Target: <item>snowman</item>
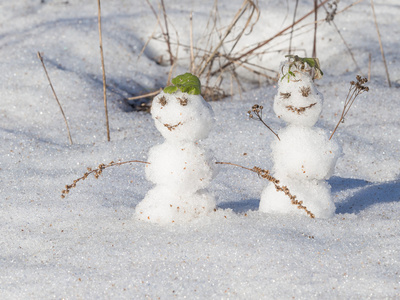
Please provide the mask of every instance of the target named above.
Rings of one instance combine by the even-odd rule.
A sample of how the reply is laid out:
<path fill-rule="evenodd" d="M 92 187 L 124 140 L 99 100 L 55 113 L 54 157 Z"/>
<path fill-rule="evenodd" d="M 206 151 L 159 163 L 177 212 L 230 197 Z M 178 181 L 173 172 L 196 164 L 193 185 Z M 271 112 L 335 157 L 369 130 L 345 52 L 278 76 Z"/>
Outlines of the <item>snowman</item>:
<path fill-rule="evenodd" d="M 208 150 L 199 145 L 198 141 L 207 137 L 214 123 L 214 114 L 211 107 L 200 94 L 200 82 L 198 78 L 190 73 L 186 73 L 177 77 L 172 80 L 173 86 L 167 87 L 153 99 L 151 111 L 156 127 L 165 139 L 165 142 L 150 149 L 148 159 L 150 164 L 146 166 L 146 178 L 154 183 L 155 187 L 147 193 L 144 199 L 137 205 L 135 213 L 138 219 L 155 223 L 163 224 L 176 222 L 181 223 L 189 221 L 212 212 L 216 206 L 214 197 L 206 189 L 216 172 L 214 159 Z"/>
<path fill-rule="evenodd" d="M 275 114 L 286 122 L 287 126 L 279 132 L 279 140 L 274 140 L 271 145 L 272 157 L 274 164 L 274 177 L 280 180 L 280 186 L 287 186 L 292 195 L 296 195 L 298 200 L 303 201 L 303 205 L 318 218 L 331 218 L 335 212 L 335 206 L 331 198 L 330 185 L 325 181 L 331 177 L 340 152 L 340 148 L 337 143 L 329 139 L 326 131 L 320 128 L 313 127 L 319 118 L 322 108 L 323 95 L 316 89 L 310 73 L 315 72 L 316 77 L 322 76 L 317 59 L 304 59 L 291 55 L 289 61 L 281 63 L 281 71 L 278 92 L 274 100 L 274 108 Z M 282 191 L 278 191 L 273 183 L 269 183 L 262 193 L 259 210 L 263 212 L 274 213 L 293 213 L 304 214 L 304 210 L 299 210 Z"/>

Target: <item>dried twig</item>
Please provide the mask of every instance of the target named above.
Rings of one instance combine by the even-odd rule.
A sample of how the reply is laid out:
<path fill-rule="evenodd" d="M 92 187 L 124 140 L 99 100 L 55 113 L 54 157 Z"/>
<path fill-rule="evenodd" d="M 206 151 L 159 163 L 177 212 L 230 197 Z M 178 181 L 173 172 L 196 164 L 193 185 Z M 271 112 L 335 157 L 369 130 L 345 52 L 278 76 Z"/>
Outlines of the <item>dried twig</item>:
<path fill-rule="evenodd" d="M 352 105 L 357 97 L 359 95 L 365 91 L 368 92 L 369 88 L 363 85 L 368 81 L 366 78 L 362 78 L 362 77 L 358 75 L 356 76 L 357 82 L 351 81 L 350 83 L 350 87 L 345 101 L 343 110 L 340 118 L 338 122 L 329 139 L 329 140 L 332 138 L 338 127 L 341 123 L 344 123 L 345 118 Z"/>
<path fill-rule="evenodd" d="M 256 104 L 254 105 L 253 105 L 251 110 L 248 111 L 249 118 L 254 119 L 255 119 L 254 114 L 258 119 L 258 120 L 262 122 L 278 139 L 279 141 L 280 139 L 277 133 L 276 133 L 263 121 L 262 114 L 263 106 L 261 106 L 257 104 Z"/>
<path fill-rule="evenodd" d="M 136 100 L 140 99 L 154 96 L 158 94 L 163 90 L 161 89 L 158 90 L 150 93 L 149 93 L 138 96 L 130 97 L 126 99 L 128 100 Z"/>
<path fill-rule="evenodd" d="M 66 185 L 64 190 L 62 190 L 61 198 L 65 198 L 68 193 L 69 193 L 70 189 L 75 188 L 77 183 L 82 180 L 85 180 L 92 173 L 97 180 L 102 173 L 104 169 L 115 166 L 119 166 L 130 163 L 135 163 L 151 164 L 148 162 L 136 160 L 130 160 L 132 161 L 120 162 L 115 162 L 111 161 L 109 164 L 105 165 L 106 164 L 100 164 L 97 169 L 93 169 L 89 167 L 87 168 L 87 172 L 81 177 L 73 181 L 73 183 L 69 185 Z"/>
<path fill-rule="evenodd" d="M 165 35 L 165 39 L 167 44 L 168 50 L 168 52 L 170 56 L 170 62 L 171 66 L 174 65 L 174 59 L 171 48 L 170 37 L 169 33 L 167 16 L 164 0 L 161 0 L 161 4 L 163 12 L 164 21 L 165 25 L 165 31 L 166 29 Z"/>
<path fill-rule="evenodd" d="M 280 191 L 284 193 L 290 198 L 292 204 L 297 206 L 299 209 L 303 209 L 307 214 L 311 218 L 315 218 L 315 215 L 304 206 L 302 201 L 297 200 L 297 199 L 296 195 L 292 195 L 288 187 L 279 185 L 279 180 L 274 177 L 270 174 L 269 170 L 265 170 L 255 166 L 251 169 L 240 165 L 228 162 L 216 162 L 216 164 L 221 164 L 230 165 L 242 168 L 253 172 L 258 174 L 261 178 L 267 179 L 269 181 L 273 183 L 277 191 Z"/>
<path fill-rule="evenodd" d="M 193 73 L 194 71 L 194 58 L 193 41 L 193 15 L 191 11 L 190 16 L 190 72 Z"/>
<path fill-rule="evenodd" d="M 369 53 L 368 68 L 368 78 L 367 76 L 368 81 L 370 81 L 371 75 L 371 62 L 372 56 L 371 58 L 371 53 Z"/>
<path fill-rule="evenodd" d="M 292 46 L 292 42 L 294 27 L 293 25 L 290 32 L 289 47 L 288 53 L 289 55 L 291 54 Z M 295 24 L 295 22 L 298 6 L 299 0 L 296 0 L 295 8 L 294 11 L 292 24 Z"/>
<path fill-rule="evenodd" d="M 329 3 L 328 5 L 330 9 L 330 11 L 327 10 L 329 9 L 326 9 L 325 5 L 323 6 L 327 14 L 325 20 L 326 21 L 330 24 L 332 23 L 336 31 L 339 35 L 344 44 L 354 63 L 359 73 L 362 74 L 361 68 L 359 66 L 356 60 L 350 47 L 344 38 L 341 32 L 334 21 L 334 17 L 340 12 L 337 12 L 337 1 L 332 2 L 334 3 Z M 343 12 L 344 10 L 340 11 Z M 349 6 L 350 7 L 353 5 Z"/>
<path fill-rule="evenodd" d="M 57 102 L 62 114 L 67 128 L 68 136 L 71 146 L 73 143 L 69 127 L 66 116 L 65 115 L 61 105 L 59 101 L 55 91 L 52 84 L 46 68 L 44 63 L 42 55 L 41 56 L 40 52 L 37 52 L 37 55 L 41 62 L 47 78 L 51 88 L 54 96 Z"/>
<path fill-rule="evenodd" d="M 312 57 L 315 58 L 317 57 L 316 50 L 317 31 L 318 23 L 318 18 L 317 20 L 318 14 L 318 0 L 314 0 L 314 35 L 313 46 Z"/>
<path fill-rule="evenodd" d="M 105 68 L 104 59 L 103 48 L 102 39 L 101 18 L 101 7 L 100 0 L 98 0 L 98 22 L 99 36 L 100 50 L 101 58 L 102 70 L 103 88 L 103 92 L 104 104 L 106 121 L 107 135 L 107 140 L 110 141 L 110 132 L 109 125 L 108 110 L 107 106 L 106 81 Z"/>
<path fill-rule="evenodd" d="M 264 41 L 259 43 L 254 47 L 250 49 L 244 53 L 235 58 L 221 66 L 219 69 L 211 73 L 211 75 L 214 75 L 221 70 L 222 70 L 233 64 L 233 60 L 239 60 L 245 57 L 259 49 L 269 43 L 276 38 L 280 36 L 288 30 L 292 28 L 294 26 L 302 21 L 313 13 L 314 13 L 315 8 L 306 14 L 295 22 L 283 29 L 277 33 L 272 37 Z M 317 9 L 329 1 L 330 0 L 324 0 L 322 3 L 318 4 Z"/>
<path fill-rule="evenodd" d="M 210 64 L 218 53 L 219 50 L 224 43 L 226 39 L 231 33 L 233 28 L 247 9 L 250 8 L 252 9 L 249 17 L 245 25 L 237 37 L 235 42 L 230 51 L 232 51 L 236 45 L 238 41 L 243 34 L 247 27 L 248 27 L 254 13 L 256 10 L 258 13 L 258 7 L 252 1 L 248 0 L 244 0 L 241 7 L 238 11 L 222 37 L 217 45 L 212 52 L 204 62 L 200 63 L 195 73 L 196 75 L 200 76 Z M 257 18 L 258 21 L 258 15 Z"/>
<path fill-rule="evenodd" d="M 389 87 L 391 87 L 391 83 L 390 79 L 387 65 L 386 61 L 383 47 L 380 34 L 379 29 L 375 12 L 373 0 L 371 0 L 371 6 L 373 14 L 375 24 L 378 36 L 379 41 L 380 49 L 384 64 Z"/>

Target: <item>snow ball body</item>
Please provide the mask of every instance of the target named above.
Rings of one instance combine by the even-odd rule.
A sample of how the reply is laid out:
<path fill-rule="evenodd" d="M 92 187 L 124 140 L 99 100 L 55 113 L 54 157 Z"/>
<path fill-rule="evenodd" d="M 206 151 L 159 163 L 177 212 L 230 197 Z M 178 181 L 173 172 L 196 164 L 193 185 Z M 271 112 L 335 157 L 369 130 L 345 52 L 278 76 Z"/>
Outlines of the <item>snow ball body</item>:
<path fill-rule="evenodd" d="M 206 191 L 201 190 L 194 193 L 171 192 L 171 189 L 167 186 L 160 185 L 149 191 L 143 200 L 137 205 L 135 210 L 137 218 L 141 220 L 159 224 L 182 223 L 188 222 L 194 219 L 208 214 L 214 210 L 216 206 L 214 197 Z"/>
<path fill-rule="evenodd" d="M 215 163 L 210 152 L 192 142 L 183 142 L 179 143 L 167 141 L 150 149 L 148 160 L 150 164 L 146 166 L 146 177 L 152 182 L 158 185 L 168 186 L 171 191 L 180 191 L 184 193 L 193 193 L 200 189 L 206 188 L 210 183 L 216 172 Z"/>
<path fill-rule="evenodd" d="M 340 152 L 339 146 L 334 140 L 329 140 L 327 134 L 323 129 L 289 125 L 279 132 L 280 140 L 275 140 L 271 145 L 273 159 L 275 166 L 275 174 L 278 179 L 282 176 L 287 176 L 292 178 L 305 179 L 312 179 L 325 180 L 330 178 L 334 172 L 334 168 Z"/>
<path fill-rule="evenodd" d="M 167 141 L 197 141 L 207 137 L 214 124 L 214 114 L 210 105 L 205 101 L 201 95 L 192 95 L 178 91 L 176 93 L 170 94 L 162 92 L 153 99 L 151 113 L 157 128 Z"/>
<path fill-rule="evenodd" d="M 279 185 L 288 187 L 292 195 L 295 195 L 297 200 L 302 201 L 304 206 L 315 215 L 316 218 L 330 218 L 334 216 L 335 212 L 335 206 L 331 198 L 330 185 L 324 181 L 316 180 L 301 180 L 285 177 L 279 177 L 280 182 Z M 290 199 L 284 192 L 276 190 L 275 185 L 271 183 L 262 191 L 259 210 L 263 212 L 270 213 L 295 214 L 301 213 L 305 215 L 307 213 L 302 210 L 299 210 L 297 206 L 292 204 Z"/>

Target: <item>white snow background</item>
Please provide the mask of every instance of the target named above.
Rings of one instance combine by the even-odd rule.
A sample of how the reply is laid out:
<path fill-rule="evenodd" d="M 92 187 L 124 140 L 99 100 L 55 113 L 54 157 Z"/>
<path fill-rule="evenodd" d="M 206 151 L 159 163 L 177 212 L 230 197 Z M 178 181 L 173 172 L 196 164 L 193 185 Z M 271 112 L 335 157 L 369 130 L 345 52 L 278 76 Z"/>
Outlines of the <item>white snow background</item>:
<path fill-rule="evenodd" d="M 106 169 L 98 180 L 91 177 L 77 185 L 64 200 L 60 198 L 61 190 L 91 167 L 114 160 L 146 159 L 149 148 L 164 142 L 149 113 L 131 111 L 123 98 L 155 90 L 165 85 L 170 67 L 156 64 L 156 56 L 168 57 L 164 43 L 152 41 L 140 59 L 138 55 L 157 23 L 146 1 L 113 0 L 102 2 L 104 52 L 107 76 L 111 142 L 106 141 L 97 22 L 97 1 L 22 0 L 16 1 L 0 0 L 0 13 L 0 299 L 7 299 L 287 299 L 400 299 L 400 89 L 399 47 L 400 25 L 400 5 L 397 0 L 375 0 L 375 7 L 393 88 L 388 87 L 369 0 L 364 1 L 336 16 L 335 21 L 351 48 L 365 76 L 368 72 L 368 55 L 372 54 L 370 91 L 359 96 L 346 119 L 335 135 L 343 150 L 330 183 L 337 212 L 332 219 L 311 219 L 306 216 L 275 215 L 258 212 L 260 193 L 268 183 L 250 171 L 224 165 L 208 189 L 216 195 L 218 211 L 188 224 L 161 226 L 135 220 L 134 209 L 152 186 L 144 177 L 144 165 L 134 164 Z M 247 112 L 255 102 L 264 106 L 264 115 L 271 128 L 279 129 L 285 125 L 273 114 L 272 105 L 277 86 L 262 83 L 258 88 L 244 80 L 245 92 L 211 104 L 215 112 L 216 124 L 208 138 L 201 143 L 213 151 L 218 160 L 271 169 L 270 144 L 275 137 L 259 122 L 248 119 Z M 322 116 L 317 125 L 332 132 L 340 115 L 349 85 L 357 71 L 342 41 L 332 25 L 325 23 L 318 27 L 317 53 L 325 76 L 317 84 L 325 99 Z M 214 0 L 165 0 L 170 20 L 180 33 L 180 42 L 189 40 L 189 13 L 193 11 L 195 41 L 201 37 Z M 269 38 L 292 21 L 294 1 L 271 1 L 260 1 L 261 17 L 250 36 L 245 36 L 239 47 Z M 69 146 L 65 125 L 36 52 L 41 51 L 55 89 L 69 121 L 74 145 Z M 229 23 L 241 4 L 242 0 L 219 0 L 221 24 Z M 294 45 L 311 55 L 313 30 L 295 37 Z M 270 68 L 277 68 L 285 52 L 263 56 L 260 63 Z M 297 16 L 302 16 L 313 8 L 313 0 L 300 0 Z M 274 49 L 288 47 L 287 35 L 284 41 Z M 343 0 L 339 4 L 339 10 L 352 2 Z M 188 71 L 182 64 L 174 75 Z M 321 9 L 318 17 L 323 18 L 326 13 Z"/>

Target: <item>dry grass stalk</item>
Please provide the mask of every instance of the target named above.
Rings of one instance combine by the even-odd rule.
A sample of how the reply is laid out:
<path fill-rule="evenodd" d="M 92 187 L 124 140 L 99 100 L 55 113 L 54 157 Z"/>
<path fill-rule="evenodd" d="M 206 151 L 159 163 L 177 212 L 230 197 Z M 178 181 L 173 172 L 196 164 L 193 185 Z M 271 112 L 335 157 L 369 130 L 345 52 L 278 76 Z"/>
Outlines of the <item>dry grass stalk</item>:
<path fill-rule="evenodd" d="M 371 75 L 371 59 L 372 61 L 371 53 L 369 53 L 368 68 L 368 78 L 367 76 L 368 81 L 370 81 Z"/>
<path fill-rule="evenodd" d="M 292 43 L 294 28 L 294 26 L 292 26 L 290 33 L 289 46 L 288 53 L 290 56 L 292 48 Z M 294 8 L 293 19 L 292 24 L 295 24 L 295 22 L 298 6 L 299 0 L 296 0 L 295 9 Z"/>
<path fill-rule="evenodd" d="M 172 56 L 171 43 L 169 32 L 168 25 L 168 20 L 164 2 L 165 1 L 161 0 L 161 7 L 162 7 L 165 29 L 164 28 L 161 23 L 160 19 L 157 13 L 154 8 L 149 1 L 150 0 L 146 0 L 147 3 L 151 9 L 157 20 L 157 23 L 160 28 L 163 38 L 167 45 L 168 51 L 170 57 L 170 61 L 171 67 L 176 59 Z M 143 52 L 147 46 L 148 43 L 146 43 L 141 52 Z"/>
<path fill-rule="evenodd" d="M 316 51 L 317 43 L 316 44 L 317 36 L 318 18 L 318 1 L 316 0 L 314 0 L 314 35 L 313 46 L 312 57 L 315 58 L 317 57 Z"/>
<path fill-rule="evenodd" d="M 280 36 L 288 30 L 290 29 L 305 19 L 309 16 L 314 13 L 315 8 L 292 24 L 283 29 L 277 33 L 272 37 L 264 41 L 259 43 L 255 46 L 244 53 L 235 58 L 231 59 L 231 60 L 220 67 L 220 70 L 224 70 L 226 68 L 232 65 L 234 61 L 243 59 L 243 58 L 248 56 L 253 53 L 257 50 L 269 43 L 273 40 Z M 328 2 L 330 0 L 324 0 L 324 1 L 319 4 L 318 3 L 317 9 Z M 220 71 L 218 70 L 217 69 L 214 73 Z M 213 72 L 212 75 L 214 75 Z"/>
<path fill-rule="evenodd" d="M 120 166 L 126 164 L 132 163 L 136 163 L 151 164 L 148 162 L 136 160 L 130 160 L 132 161 L 120 162 L 116 162 L 112 161 L 108 164 L 107 165 L 103 164 L 101 164 L 95 169 L 88 167 L 87 170 L 83 176 L 73 181 L 73 183 L 69 185 L 66 185 L 64 190 L 62 190 L 61 198 L 65 198 L 68 193 L 69 195 L 70 189 L 75 188 L 77 183 L 82 180 L 85 180 L 90 174 L 94 174 L 95 179 L 98 179 L 102 173 L 104 169 L 115 166 Z"/>
<path fill-rule="evenodd" d="M 194 63 L 194 57 L 193 40 L 193 14 L 191 11 L 190 16 L 190 72 L 193 73 L 195 68 Z"/>
<path fill-rule="evenodd" d="M 244 0 L 240 9 L 239 9 L 228 27 L 217 45 L 213 50 L 210 55 L 206 57 L 199 63 L 195 73 L 195 75 L 200 76 L 204 73 L 205 69 L 210 66 L 216 55 L 218 54 L 221 47 L 224 43 L 227 37 L 231 34 L 232 30 L 243 15 L 247 9 L 251 9 L 250 14 L 247 20 L 245 25 L 237 36 L 233 45 L 230 50 L 230 54 L 231 53 L 246 30 L 250 25 L 251 19 L 256 11 L 257 16 L 256 21 L 258 20 L 259 16 L 258 6 L 253 1 L 249 0 Z"/>
<path fill-rule="evenodd" d="M 340 37 L 345 46 L 353 61 L 359 73 L 362 74 L 361 68 L 359 66 L 356 60 L 350 47 L 344 38 L 341 32 L 334 21 L 334 17 L 341 12 L 337 12 L 337 1 L 336 0 L 331 3 L 328 4 L 330 11 L 329 11 L 323 6 L 327 14 L 325 19 L 328 23 L 333 25 L 336 31 Z M 346 8 L 349 8 L 353 6 L 354 5 L 351 5 Z M 343 12 L 344 10 L 340 11 Z"/>
<path fill-rule="evenodd" d="M 63 116 L 67 129 L 68 136 L 70 144 L 72 145 L 73 143 L 69 127 L 66 116 L 65 115 L 60 102 L 57 96 L 53 86 L 52 84 L 46 68 L 44 62 L 42 55 L 41 56 L 40 52 L 37 52 L 37 55 L 41 62 L 47 78 L 51 88 L 54 96 L 57 102 Z"/>
<path fill-rule="evenodd" d="M 110 141 L 110 136 L 109 121 L 108 114 L 107 101 L 107 97 L 106 90 L 107 92 L 106 81 L 105 67 L 104 60 L 103 46 L 102 39 L 101 18 L 101 5 L 100 0 L 97 1 L 98 5 L 98 22 L 99 38 L 100 50 L 101 58 L 102 70 L 103 88 L 103 92 L 104 104 L 106 121 L 107 135 L 107 140 Z"/>
<path fill-rule="evenodd" d="M 278 139 L 279 141 L 280 139 L 277 133 L 272 130 L 264 121 L 262 117 L 262 114 L 263 106 L 261 106 L 257 104 L 256 104 L 254 105 L 253 105 L 251 110 L 248 111 L 249 118 L 257 120 L 262 122 L 262 124 L 266 126 Z M 257 118 L 257 119 L 254 117 L 255 115 Z"/>
<path fill-rule="evenodd" d="M 351 81 L 350 83 L 350 87 L 345 101 L 343 110 L 340 119 L 332 133 L 329 139 L 331 139 L 336 131 L 338 127 L 341 123 L 344 123 L 345 118 L 347 114 L 355 100 L 358 96 L 359 95 L 365 91 L 368 92 L 369 88 L 363 85 L 367 82 L 368 82 L 367 78 L 362 78 L 362 77 L 358 75 L 356 76 L 357 82 Z"/>
<path fill-rule="evenodd" d="M 158 90 L 154 92 L 149 93 L 138 96 L 132 97 L 127 98 L 127 100 L 136 100 L 145 98 L 150 97 L 156 96 L 158 94 L 163 90 L 161 89 Z"/>
<path fill-rule="evenodd" d="M 389 87 L 391 87 L 391 83 L 390 79 L 387 65 L 386 61 L 383 47 L 381 39 L 381 37 L 378 25 L 374 7 L 374 3 L 373 0 L 371 0 L 371 6 L 373 14 L 375 26 L 377 31 L 379 42 L 380 49 L 382 57 L 384 64 Z"/>
<path fill-rule="evenodd" d="M 165 7 L 164 0 L 161 0 L 161 4 L 163 13 L 164 20 L 166 33 L 165 31 L 165 37 L 167 44 L 168 48 L 168 52 L 170 56 L 170 64 L 173 65 L 175 60 L 172 54 L 171 47 L 169 32 L 168 25 L 167 16 Z"/>
<path fill-rule="evenodd" d="M 284 193 L 288 196 L 291 201 L 292 204 L 297 206 L 300 209 L 304 210 L 310 218 L 315 218 L 315 216 L 312 212 L 308 210 L 306 206 L 303 205 L 303 201 L 299 201 L 296 196 L 297 195 L 292 195 L 288 187 L 279 185 L 280 181 L 271 175 L 269 170 L 262 169 L 256 166 L 251 169 L 237 164 L 226 162 L 216 162 L 216 164 L 221 164 L 230 165 L 242 168 L 253 172 L 258 174 L 261 178 L 267 179 L 269 181 L 273 183 L 277 191 L 280 191 Z"/>

